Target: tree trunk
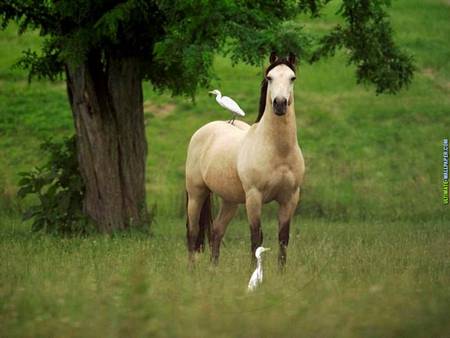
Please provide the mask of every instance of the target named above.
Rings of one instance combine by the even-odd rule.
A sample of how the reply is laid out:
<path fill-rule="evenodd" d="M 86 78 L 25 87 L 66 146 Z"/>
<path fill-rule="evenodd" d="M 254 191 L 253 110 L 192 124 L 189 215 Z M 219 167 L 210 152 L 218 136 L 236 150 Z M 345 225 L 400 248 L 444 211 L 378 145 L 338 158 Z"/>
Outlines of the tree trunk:
<path fill-rule="evenodd" d="M 144 127 L 142 81 L 139 67 L 139 63 L 136 59 L 120 57 L 109 57 L 106 61 L 98 55 L 90 55 L 87 62 L 74 66 L 68 65 L 66 69 L 68 93 L 73 115 L 77 137 L 78 160 L 86 188 L 83 207 L 85 214 L 93 220 L 100 231 L 107 232 L 142 224 L 146 221 L 145 176 L 147 146 Z"/>

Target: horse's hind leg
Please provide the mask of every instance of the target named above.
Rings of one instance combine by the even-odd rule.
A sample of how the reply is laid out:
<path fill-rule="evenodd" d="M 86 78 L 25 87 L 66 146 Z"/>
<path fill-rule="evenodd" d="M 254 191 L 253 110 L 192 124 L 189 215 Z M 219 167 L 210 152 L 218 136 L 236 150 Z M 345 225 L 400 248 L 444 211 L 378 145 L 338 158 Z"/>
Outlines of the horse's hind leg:
<path fill-rule="evenodd" d="M 289 241 L 290 223 L 298 203 L 299 199 L 299 192 L 298 190 L 288 198 L 280 202 L 280 206 L 278 214 L 279 228 L 279 235 L 278 233 L 279 241 L 279 251 L 278 262 L 281 269 L 285 266 L 287 254 L 286 252 Z"/>
<path fill-rule="evenodd" d="M 227 227 L 229 223 L 235 214 L 237 209 L 237 204 L 228 202 L 224 200 L 222 200 L 221 208 L 213 224 L 212 243 L 211 249 L 212 247 L 211 259 L 214 264 L 218 263 L 221 242 L 224 235 Z"/>
<path fill-rule="evenodd" d="M 197 244 L 200 231 L 200 226 L 199 224 L 201 211 L 205 201 L 209 194 L 209 191 L 205 188 L 203 189 L 197 188 L 188 190 L 187 211 L 187 236 L 189 256 L 190 260 L 193 260 L 195 252 L 200 250 L 200 248 Z"/>
<path fill-rule="evenodd" d="M 263 234 L 261 228 L 261 221 L 262 199 L 262 194 L 256 189 L 250 189 L 246 194 L 246 204 L 247 216 L 250 224 L 251 242 L 251 250 L 253 263 L 256 259 L 255 256 L 255 252 L 258 247 L 262 245 L 263 239 Z"/>

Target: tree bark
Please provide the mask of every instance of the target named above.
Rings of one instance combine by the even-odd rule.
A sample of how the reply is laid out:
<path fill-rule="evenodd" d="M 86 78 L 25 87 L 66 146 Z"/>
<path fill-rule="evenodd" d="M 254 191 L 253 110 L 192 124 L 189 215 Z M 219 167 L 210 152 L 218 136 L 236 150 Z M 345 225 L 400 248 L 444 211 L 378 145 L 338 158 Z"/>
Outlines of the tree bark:
<path fill-rule="evenodd" d="M 66 69 L 68 94 L 72 110 L 77 137 L 77 146 L 79 166 L 86 188 L 83 206 L 85 214 L 92 219 L 100 231 L 107 232 L 143 224 L 147 217 L 145 190 L 145 175 L 147 148 L 144 124 L 142 82 L 138 61 L 132 58 L 118 57 L 110 57 L 106 60 L 99 55 L 90 55 L 87 62 L 75 66 L 67 65 Z"/>

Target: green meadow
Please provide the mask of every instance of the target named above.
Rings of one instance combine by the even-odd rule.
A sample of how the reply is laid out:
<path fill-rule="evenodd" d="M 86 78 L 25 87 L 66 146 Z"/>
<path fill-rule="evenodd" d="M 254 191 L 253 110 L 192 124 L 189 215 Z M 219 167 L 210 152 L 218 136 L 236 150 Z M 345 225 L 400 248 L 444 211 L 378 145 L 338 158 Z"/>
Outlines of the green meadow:
<path fill-rule="evenodd" d="M 376 95 L 372 87 L 356 84 L 354 69 L 346 64 L 344 52 L 313 65 L 300 62 L 295 89 L 295 100 L 299 142 L 305 157 L 307 172 L 300 205 L 292 227 L 286 272 L 280 275 L 277 268 L 277 226 L 273 205 L 267 205 L 263 219 L 264 245 L 273 249 L 264 256 L 265 282 L 254 294 L 246 294 L 246 285 L 251 273 L 248 228 L 243 207 L 229 226 L 224 243 L 219 266 L 214 268 L 209 263 L 209 251 L 199 256 L 196 268 L 191 272 L 187 266 L 184 212 L 184 162 L 188 142 L 194 131 L 209 121 L 229 118 L 229 114 L 218 106 L 207 90 L 217 88 L 237 101 L 247 114 L 244 120 L 250 123 L 256 118 L 262 69 L 241 64 L 233 65 L 229 59 L 219 56 L 215 60 L 216 77 L 211 86 L 200 91 L 195 100 L 155 92 L 149 83 L 144 83 L 146 128 L 149 151 L 147 177 L 148 206 L 155 208 L 155 218 L 148 232 L 128 232 L 109 236 L 63 237 L 32 232 L 30 223 L 21 221 L 20 213 L 32 200 L 19 201 L 16 196 L 19 174 L 45 162 L 45 155 L 38 146 L 47 138 L 58 140 L 73 134 L 73 124 L 63 81 L 28 80 L 26 71 L 11 67 L 25 48 L 39 48 L 40 38 L 34 31 L 18 36 L 14 26 L 0 32 L 0 337 L 7 337 L 295 337 L 449 337 L 450 330 L 450 207 L 442 202 L 442 139 L 450 136 L 450 2 L 442 0 L 394 0 L 390 11 L 397 43 L 413 55 L 417 69 L 411 86 L 397 95 Z M 334 0 L 319 21 L 302 18 L 308 31 L 322 32 L 337 23 L 334 13 L 339 5 Z"/>

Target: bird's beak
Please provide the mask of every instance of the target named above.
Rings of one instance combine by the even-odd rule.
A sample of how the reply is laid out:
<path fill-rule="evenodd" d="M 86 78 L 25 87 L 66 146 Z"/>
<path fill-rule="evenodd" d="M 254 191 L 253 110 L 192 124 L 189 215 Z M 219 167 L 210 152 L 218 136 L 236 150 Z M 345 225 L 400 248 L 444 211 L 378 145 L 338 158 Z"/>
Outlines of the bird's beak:
<path fill-rule="evenodd" d="M 214 91 L 209 91 L 210 94 L 214 94 Z"/>
<path fill-rule="evenodd" d="M 272 249 L 268 248 L 266 248 L 265 247 L 264 252 L 266 251 L 270 251 Z"/>

